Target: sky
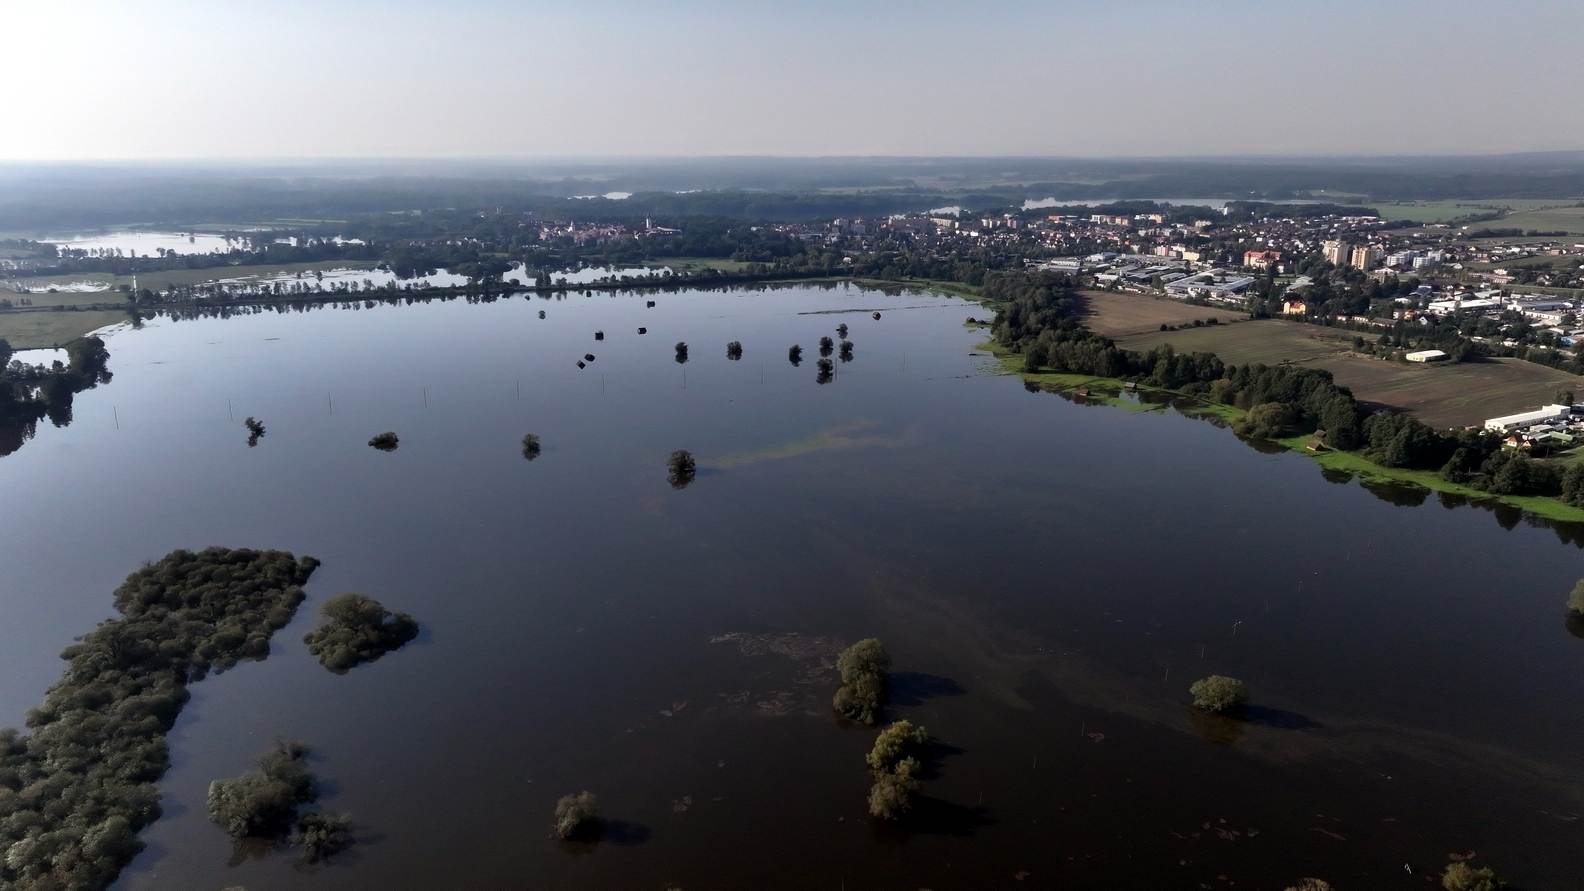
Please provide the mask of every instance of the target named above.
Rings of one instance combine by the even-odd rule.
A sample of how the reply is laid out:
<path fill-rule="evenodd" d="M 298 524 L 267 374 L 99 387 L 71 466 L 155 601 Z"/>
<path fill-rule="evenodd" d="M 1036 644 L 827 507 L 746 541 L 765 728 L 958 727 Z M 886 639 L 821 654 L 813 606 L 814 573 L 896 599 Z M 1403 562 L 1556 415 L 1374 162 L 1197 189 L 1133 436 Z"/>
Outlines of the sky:
<path fill-rule="evenodd" d="M 1003 2 L 676 0 L 672 2 L 409 0 L 0 0 L 10 87 L 0 108 L 0 160 L 388 157 L 524 157 L 754 155 L 999 155 L 1106 156 L 1455 154 L 1584 149 L 1584 1 L 1471 2 L 1178 0 Z"/>

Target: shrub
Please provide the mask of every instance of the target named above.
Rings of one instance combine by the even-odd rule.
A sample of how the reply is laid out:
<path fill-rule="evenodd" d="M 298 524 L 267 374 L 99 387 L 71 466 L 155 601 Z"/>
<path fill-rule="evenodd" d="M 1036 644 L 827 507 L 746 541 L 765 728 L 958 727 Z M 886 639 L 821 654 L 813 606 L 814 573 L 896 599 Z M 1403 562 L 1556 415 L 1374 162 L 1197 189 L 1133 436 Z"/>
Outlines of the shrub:
<path fill-rule="evenodd" d="M 1290 434 L 1299 420 L 1296 409 L 1288 403 L 1268 402 L 1253 407 L 1234 426 L 1237 433 L 1249 438 L 1273 439 Z"/>
<path fill-rule="evenodd" d="M 1584 578 L 1576 582 L 1567 599 L 1567 606 L 1569 611 L 1576 615 L 1584 616 Z"/>
<path fill-rule="evenodd" d="M 1444 891 L 1497 891 L 1506 885 L 1490 867 L 1475 869 L 1466 862 L 1456 862 L 1448 865 L 1443 874 L 1441 883 Z"/>
<path fill-rule="evenodd" d="M 1245 685 L 1239 680 L 1227 676 L 1213 675 L 1194 682 L 1190 688 L 1194 707 L 1211 713 L 1226 713 L 1240 707 L 1247 699 Z"/>
<path fill-rule="evenodd" d="M 850 362 L 853 357 L 853 342 L 845 340 L 840 344 L 839 353 L 839 358 L 844 362 Z"/>
<path fill-rule="evenodd" d="M 877 774 L 868 797 L 869 812 L 873 817 L 889 820 L 898 819 L 910 809 L 913 797 L 919 789 L 919 783 L 916 777 L 920 765 L 914 758 L 904 758 L 894 769 Z"/>
<path fill-rule="evenodd" d="M 216 780 L 209 785 L 207 804 L 209 818 L 234 838 L 254 836 L 276 838 L 288 832 L 295 821 L 298 805 L 314 800 L 316 793 L 314 781 L 304 762 L 308 749 L 296 742 L 277 742 L 275 748 L 260 759 L 258 771 L 233 778 Z"/>
<path fill-rule="evenodd" d="M 540 455 L 541 449 L 541 444 L 539 436 L 530 433 L 524 436 L 522 442 L 522 453 L 525 458 L 530 461 L 535 459 Z"/>
<path fill-rule="evenodd" d="M 304 813 L 298 820 L 293 840 L 301 849 L 301 859 L 309 863 L 318 863 L 350 847 L 354 841 L 351 829 L 351 821 L 349 815 L 330 815 L 319 812 Z"/>
<path fill-rule="evenodd" d="M 249 447 L 255 447 L 258 441 L 265 433 L 265 425 L 250 415 L 244 422 L 244 426 L 249 431 L 248 442 Z"/>
<path fill-rule="evenodd" d="M 837 326 L 836 330 L 839 337 L 844 340 L 846 339 L 849 331 L 848 326 L 844 323 L 842 323 Z M 971 318 L 970 317 L 970 321 L 977 321 Z"/>
<path fill-rule="evenodd" d="M 834 348 L 834 341 L 828 336 L 822 336 L 819 341 L 819 351 L 822 356 L 829 356 L 832 352 Z"/>
<path fill-rule="evenodd" d="M 856 643 L 838 655 L 837 668 L 842 681 L 833 698 L 833 709 L 846 718 L 868 724 L 874 723 L 884 702 L 886 690 L 886 677 L 891 661 L 879 639 L 869 638 Z"/>
<path fill-rule="evenodd" d="M 1304 878 L 1296 885 L 1289 886 L 1283 891 L 1334 891 L 1333 886 L 1329 883 L 1321 879 L 1315 878 Z"/>
<path fill-rule="evenodd" d="M 904 757 L 909 750 L 924 745 L 928 740 L 928 734 L 924 727 L 914 725 L 908 720 L 898 720 L 881 731 L 866 758 L 866 762 L 871 769 L 877 771 L 888 771 L 895 767 Z"/>
<path fill-rule="evenodd" d="M 684 342 L 678 342 L 675 346 L 675 360 L 678 364 L 682 364 L 688 362 L 688 345 Z"/>
<path fill-rule="evenodd" d="M 399 439 L 396 433 L 387 431 L 376 435 L 369 440 L 368 445 L 382 451 L 393 451 L 399 446 Z"/>
<path fill-rule="evenodd" d="M 358 593 L 344 593 L 330 599 L 320 608 L 325 623 L 303 637 L 310 653 L 318 657 L 322 665 L 334 672 L 342 673 L 363 662 L 375 660 L 387 652 L 399 648 L 417 636 L 419 625 L 409 614 L 387 610 L 376 600 Z"/>
<path fill-rule="evenodd" d="M 734 361 L 741 359 L 743 352 L 743 348 L 741 343 L 736 341 L 731 341 L 727 346 L 726 350 L 727 358 Z"/>
<path fill-rule="evenodd" d="M 794 345 L 789 348 L 788 354 L 789 362 L 795 366 L 799 365 L 802 359 L 802 350 L 800 345 Z"/>
<path fill-rule="evenodd" d="M 696 461 L 688 450 L 675 450 L 670 456 L 667 463 L 668 471 L 668 481 L 672 487 L 681 490 L 691 483 L 696 475 Z"/>
<path fill-rule="evenodd" d="M 587 790 L 563 796 L 558 800 L 555 809 L 555 832 L 562 839 L 572 839 L 591 834 L 597 829 L 599 822 L 596 797 Z"/>
<path fill-rule="evenodd" d="M 817 374 L 816 381 L 820 384 L 826 384 L 832 381 L 834 377 L 834 364 L 830 358 L 821 358 L 817 360 Z"/>

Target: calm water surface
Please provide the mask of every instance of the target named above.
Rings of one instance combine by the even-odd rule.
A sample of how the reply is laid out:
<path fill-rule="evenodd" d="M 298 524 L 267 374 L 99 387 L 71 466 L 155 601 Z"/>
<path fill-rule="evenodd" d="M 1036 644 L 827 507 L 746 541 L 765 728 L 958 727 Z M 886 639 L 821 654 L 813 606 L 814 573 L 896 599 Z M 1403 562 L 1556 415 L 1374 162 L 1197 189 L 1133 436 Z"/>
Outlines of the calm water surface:
<path fill-rule="evenodd" d="M 1584 569 L 1568 535 L 1475 508 L 1330 482 L 1303 456 L 1262 454 L 1200 419 L 1075 404 L 987 373 L 964 317 L 986 311 L 951 297 L 804 288 L 446 302 L 154 323 L 110 338 L 114 382 L 79 395 L 70 427 L 49 427 L 0 462 L 0 531 L 7 566 L 0 592 L 0 723 L 17 724 L 60 672 L 59 650 L 110 613 L 111 590 L 142 561 L 205 544 L 284 548 L 323 559 L 298 618 L 277 637 L 271 658 L 199 682 L 171 737 L 174 765 L 161 784 L 166 811 L 119 888 L 698 888 L 1275 887 L 1314 874 L 1347 888 L 1420 888 L 1452 852 L 1473 852 L 1530 888 L 1572 887 L 1584 869 L 1579 739 L 1584 737 L 1584 644 L 1563 623 L 1563 595 Z M 208 781 L 245 772 L 276 736 L 310 743 L 326 809 L 352 813 L 361 842 L 344 860 L 308 871 L 288 853 L 236 848 L 203 814 Z M 896 658 L 893 715 L 923 723 L 942 743 L 914 817 L 900 827 L 868 822 L 863 758 L 875 731 L 832 719 L 830 656 L 843 642 L 879 635 Z M 341 677 L 323 670 L 301 644 L 320 602 L 341 591 L 364 591 L 424 622 L 419 642 Z M 597 793 L 612 830 L 596 845 L 565 845 L 547 837 L 554 799 L 583 787 Z M 1239 723 L 1191 716 L 1185 687 L 1212 671 L 1245 678 L 1255 705 Z M 855 354 L 827 385 L 816 384 L 817 339 L 849 324 Z M 684 491 L 666 485 L 665 457 L 688 447 L 701 471 Z M 398 452 L 373 452 L 365 440 L 387 428 L 402 436 Z M 530 431 L 543 437 L 543 456 L 525 462 L 518 443 Z M 251 450 L 239 421 L 250 414 L 269 428 Z"/>

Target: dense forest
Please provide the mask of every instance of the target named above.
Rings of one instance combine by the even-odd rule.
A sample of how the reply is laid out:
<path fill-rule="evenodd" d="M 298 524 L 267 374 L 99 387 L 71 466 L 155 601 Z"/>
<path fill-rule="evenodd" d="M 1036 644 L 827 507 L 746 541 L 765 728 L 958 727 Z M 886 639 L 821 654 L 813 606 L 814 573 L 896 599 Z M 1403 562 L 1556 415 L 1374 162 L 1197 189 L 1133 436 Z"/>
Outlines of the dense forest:
<path fill-rule="evenodd" d="M 28 735 L 9 729 L 0 730 L 0 886 L 35 890 L 105 888 L 141 848 L 137 833 L 161 814 L 156 783 L 170 765 L 166 736 L 188 698 L 187 685 L 245 660 L 266 657 L 272 633 L 287 623 L 305 596 L 302 588 L 319 562 L 280 551 L 211 548 L 198 552 L 179 550 L 132 573 L 113 595 L 120 617 L 102 623 L 62 653 L 66 673 L 27 716 Z"/>
<path fill-rule="evenodd" d="M 1177 353 L 1168 345 L 1141 352 L 1127 350 L 1083 327 L 1076 317 L 1077 302 L 1071 280 L 1055 274 L 996 273 L 987 278 L 984 294 L 1000 305 L 992 330 L 997 343 L 1022 354 L 1024 370 L 1078 373 L 1138 381 L 1244 410 L 1237 432 L 1254 439 L 1312 435 L 1329 448 L 1359 452 L 1380 466 L 1432 471 L 1449 481 L 1494 494 L 1555 496 L 1572 505 L 1584 507 L 1584 465 L 1571 465 L 1565 470 L 1503 446 L 1501 438 L 1485 430 L 1438 431 L 1402 412 L 1368 410 L 1344 387 L 1336 385 L 1328 371 L 1295 366 L 1229 365 L 1210 353 Z"/>

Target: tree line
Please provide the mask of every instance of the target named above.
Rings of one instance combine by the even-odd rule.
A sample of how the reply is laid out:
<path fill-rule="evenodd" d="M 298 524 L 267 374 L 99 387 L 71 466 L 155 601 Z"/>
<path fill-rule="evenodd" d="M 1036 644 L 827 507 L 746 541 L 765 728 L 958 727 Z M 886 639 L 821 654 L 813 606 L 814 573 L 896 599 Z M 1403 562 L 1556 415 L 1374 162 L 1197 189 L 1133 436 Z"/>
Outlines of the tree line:
<path fill-rule="evenodd" d="M 1329 448 L 1356 452 L 1384 467 L 1434 471 L 1444 480 L 1494 494 L 1551 496 L 1584 508 L 1584 464 L 1562 468 L 1529 458 L 1515 449 L 1505 448 L 1500 436 L 1482 429 L 1439 431 L 1402 412 L 1366 408 L 1327 371 L 1288 365 L 1228 365 L 1212 353 L 1177 353 L 1169 344 L 1143 352 L 1127 350 L 1085 328 L 1076 317 L 1077 298 L 1070 278 L 1051 273 L 997 273 L 987 278 L 984 294 L 1001 305 L 991 329 L 997 343 L 1021 354 L 1027 372 L 1054 371 L 1133 380 L 1245 410 L 1237 430 L 1248 437 L 1266 438 L 1314 434 Z"/>

